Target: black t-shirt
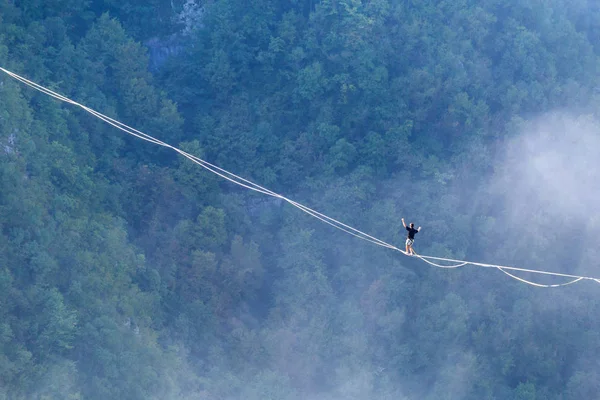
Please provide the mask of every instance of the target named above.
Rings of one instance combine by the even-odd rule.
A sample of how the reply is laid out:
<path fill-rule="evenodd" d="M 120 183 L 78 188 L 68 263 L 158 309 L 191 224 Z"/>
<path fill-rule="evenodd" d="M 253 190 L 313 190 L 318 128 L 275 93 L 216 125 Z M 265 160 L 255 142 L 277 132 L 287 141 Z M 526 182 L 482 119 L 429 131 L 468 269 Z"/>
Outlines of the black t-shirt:
<path fill-rule="evenodd" d="M 418 231 L 419 230 L 409 227 L 411 226 L 406 226 L 406 230 L 408 231 L 408 239 L 413 239 L 414 241 L 414 236 Z"/>

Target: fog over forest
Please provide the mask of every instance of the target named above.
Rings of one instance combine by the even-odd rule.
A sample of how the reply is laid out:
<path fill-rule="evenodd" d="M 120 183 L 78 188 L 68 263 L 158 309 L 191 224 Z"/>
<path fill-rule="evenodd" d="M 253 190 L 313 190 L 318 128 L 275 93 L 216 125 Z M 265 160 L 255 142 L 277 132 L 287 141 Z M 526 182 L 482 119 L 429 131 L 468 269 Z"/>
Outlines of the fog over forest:
<path fill-rule="evenodd" d="M 442 399 L 575 400 L 600 398 L 600 283 L 599 259 L 600 139 L 600 7 L 589 1 L 406 0 L 187 0 L 134 2 L 0 0 L 0 66 L 395 246 L 403 249 L 407 234 L 400 219 L 422 227 L 413 246 L 419 254 L 581 276 L 587 279 L 561 287 L 534 287 L 567 283 L 569 278 L 510 270 L 523 283 L 494 268 L 470 265 L 444 269 L 344 233 L 281 200 L 233 185 L 169 150 L 131 137 L 80 109 L 37 92 L 0 71 L 0 400 L 204 399 L 209 400 L 437 400 Z"/>

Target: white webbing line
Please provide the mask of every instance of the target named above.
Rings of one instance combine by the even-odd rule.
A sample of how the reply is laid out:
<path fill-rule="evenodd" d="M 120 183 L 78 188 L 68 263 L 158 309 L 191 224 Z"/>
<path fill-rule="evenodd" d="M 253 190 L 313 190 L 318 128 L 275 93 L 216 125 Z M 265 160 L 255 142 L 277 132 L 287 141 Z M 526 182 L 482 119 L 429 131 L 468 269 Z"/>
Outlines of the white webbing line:
<path fill-rule="evenodd" d="M 530 285 L 538 287 L 542 287 L 546 288 L 555 287 L 565 286 L 578 282 L 583 279 L 585 278 L 583 277 L 579 277 L 571 281 L 565 283 L 559 284 L 546 285 L 537 283 L 530 281 L 524 279 L 516 276 L 506 271 L 501 267 L 496 267 L 497 269 L 501 271 L 505 274 L 517 280 Z"/>
<path fill-rule="evenodd" d="M 40 85 L 5 69 L 0 67 L 1 70 L 16 79 L 37 90 L 57 99 L 79 107 L 109 124 L 131 135 L 143 140 L 165 147 L 169 148 L 181 154 L 192 161 L 219 176 L 225 179 L 251 190 L 257 191 L 272 196 L 279 197 L 276 193 L 272 192 L 244 179 L 239 177 L 196 157 L 131 127 L 85 106 Z M 249 182 L 253 187 L 237 182 L 229 177 L 214 170 L 214 169 L 222 171 L 230 175 L 243 181 Z"/>
<path fill-rule="evenodd" d="M 475 266 L 487 268 L 502 268 L 508 270 L 541 274 L 570 278 L 580 278 L 590 280 L 595 280 L 600 281 L 600 279 L 589 277 L 566 274 L 554 272 L 549 272 L 540 270 L 536 270 L 507 266 L 491 264 L 479 263 L 481 262 L 465 261 L 469 264 Z M 446 258 L 437 257 L 429 256 L 419 256 L 425 259 L 442 261 L 458 263 L 465 262 L 464 260 L 458 260 Z"/>
<path fill-rule="evenodd" d="M 384 247 L 395 249 L 401 251 L 395 247 L 381 240 L 316 211 L 241 177 L 177 148 L 172 146 L 138 130 L 96 111 L 42 86 L 5 69 L 0 66 L 0 69 L 16 79 L 35 89 L 51 96 L 57 99 L 77 106 L 111 125 L 131 135 L 141 139 L 173 150 L 213 173 L 223 178 L 248 189 L 252 190 L 281 199 L 300 209 L 306 213 L 324 222 L 356 237 Z M 238 181 L 246 182 L 247 185 Z"/>
<path fill-rule="evenodd" d="M 352 235 L 360 238 L 383 247 L 389 248 L 395 250 L 405 253 L 405 252 L 392 245 L 352 227 L 341 222 L 328 216 L 318 212 L 303 205 L 282 196 L 283 199 L 292 205 L 320 220 L 334 227 Z M 354 232 L 359 234 L 352 233 Z"/>
<path fill-rule="evenodd" d="M 386 248 L 398 251 L 408 256 L 406 252 L 388 243 L 301 204 L 219 167 L 135 129 L 127 125 L 83 105 L 49 89 L 0 67 L 0 70 L 17 80 L 43 93 L 62 101 L 79 107 L 107 123 L 129 134 L 138 138 L 173 150 L 211 172 L 231 182 L 251 190 L 281 199 L 304 212 L 338 229 L 358 238 Z M 600 279 L 588 277 L 543 271 L 480 263 L 436 257 L 416 255 L 421 260 L 433 266 L 440 268 L 456 268 L 469 265 L 499 269 L 512 278 L 537 287 L 557 287 L 572 284 L 582 280 L 592 280 L 600 284 Z M 575 279 L 567 283 L 552 285 L 543 285 L 525 280 L 505 271 L 510 270 L 573 278 Z M 455 263 L 455 265 L 441 265 L 428 260 L 435 260 Z"/>
<path fill-rule="evenodd" d="M 498 266 L 494 266 L 494 267 L 512 278 L 527 284 L 538 287 L 549 288 L 565 286 L 578 282 L 585 278 L 580 277 L 568 282 L 560 284 L 541 284 L 524 279 L 514 275 L 508 272 L 502 267 Z M 461 267 L 465 265 L 477 265 L 466 261 L 453 265 L 443 265 L 432 262 L 426 259 L 427 256 L 421 256 L 417 254 L 415 255 L 426 263 L 439 268 L 451 269 Z M 598 280 L 594 279 L 593 280 L 598 282 Z M 476 266 L 482 266 L 481 264 Z"/>
<path fill-rule="evenodd" d="M 234 174 L 186 152 L 165 143 L 113 119 L 77 103 L 72 102 L 101 119 L 125 132 L 142 139 L 171 149 L 175 151 L 213 173 L 243 187 L 284 200 L 308 214 L 334 227 L 354 236 L 378 245 L 390 248 L 396 249 L 395 247 L 365 233 L 323 214 L 254 183 Z M 247 182 L 250 186 L 238 181 Z M 236 179 L 231 178 L 223 174 L 226 174 Z M 224 173 L 217 172 L 216 170 L 223 172 Z M 348 229 L 341 228 L 342 226 Z"/>
<path fill-rule="evenodd" d="M 458 263 L 454 265 L 442 265 L 432 262 L 421 256 L 415 253 L 415 256 L 423 261 L 428 264 L 434 266 L 438 268 L 451 269 L 458 268 L 469 264 L 470 263 L 466 261 Z"/>
<path fill-rule="evenodd" d="M 494 268 L 499 270 L 511 277 L 524 283 L 539 287 L 557 287 L 569 285 L 580 281 L 581 280 L 591 280 L 600 283 L 600 279 L 590 277 L 559 273 L 506 266 L 459 260 L 429 256 L 417 256 L 429 264 L 442 268 L 453 268 L 464 265 L 471 265 L 486 268 Z M 547 285 L 535 283 L 516 276 L 506 271 L 507 270 L 541 274 L 561 277 L 570 278 L 574 278 L 573 280 L 562 284 Z M 449 267 L 433 263 L 426 259 L 443 261 L 447 262 L 464 263 Z"/>

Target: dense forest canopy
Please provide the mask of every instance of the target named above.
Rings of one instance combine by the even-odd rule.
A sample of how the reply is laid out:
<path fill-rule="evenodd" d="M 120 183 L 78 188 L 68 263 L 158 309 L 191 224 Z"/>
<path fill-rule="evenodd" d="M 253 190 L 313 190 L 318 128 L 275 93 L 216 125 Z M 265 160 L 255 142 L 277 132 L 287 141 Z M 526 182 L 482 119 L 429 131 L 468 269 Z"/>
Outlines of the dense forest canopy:
<path fill-rule="evenodd" d="M 461 399 L 568 400 L 596 398 L 600 392 L 600 321 L 600 287 L 590 282 L 557 289 L 540 289 L 520 284 L 495 271 L 473 268 L 441 270 L 345 235 L 276 200 L 234 187 L 171 152 L 125 135 L 76 108 L 61 104 L 2 75 L 0 79 L 0 399 L 313 399 Z M 0 0 L 0 65 L 185 150 L 402 247 L 405 235 L 399 218 L 424 226 L 414 245 L 418 252 L 598 277 L 600 217 L 597 211 L 600 137 L 600 8 L 585 1 L 407 0 L 226 0 L 146 1 Z"/>

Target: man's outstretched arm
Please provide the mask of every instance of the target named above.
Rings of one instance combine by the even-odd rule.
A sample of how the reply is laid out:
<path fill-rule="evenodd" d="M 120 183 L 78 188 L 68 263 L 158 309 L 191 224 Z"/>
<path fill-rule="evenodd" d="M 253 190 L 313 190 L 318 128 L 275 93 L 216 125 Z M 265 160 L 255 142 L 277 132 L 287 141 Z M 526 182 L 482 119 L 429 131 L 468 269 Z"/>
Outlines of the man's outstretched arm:
<path fill-rule="evenodd" d="M 405 228 L 406 228 L 406 224 L 405 223 L 404 218 L 402 218 L 402 223 Z"/>
<path fill-rule="evenodd" d="M 421 229 L 421 226 L 419 226 L 417 230 L 418 231 L 422 230 Z"/>

